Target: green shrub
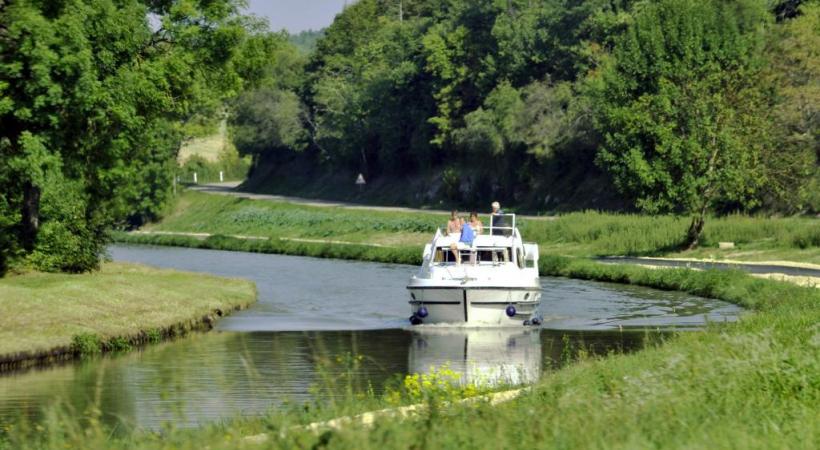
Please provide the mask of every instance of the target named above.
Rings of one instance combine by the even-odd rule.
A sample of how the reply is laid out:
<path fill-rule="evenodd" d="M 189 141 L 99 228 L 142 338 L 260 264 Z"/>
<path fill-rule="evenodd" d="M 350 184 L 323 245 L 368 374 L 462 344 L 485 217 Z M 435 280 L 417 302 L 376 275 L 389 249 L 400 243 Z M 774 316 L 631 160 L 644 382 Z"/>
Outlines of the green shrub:
<path fill-rule="evenodd" d="M 812 247 L 820 247 L 820 223 L 818 223 L 816 227 L 799 231 L 794 233 L 791 242 L 794 247 L 804 249 Z"/>
<path fill-rule="evenodd" d="M 101 245 L 95 244 L 96 239 L 89 237 L 90 233 L 77 223 L 71 224 L 52 220 L 44 223 L 39 230 L 35 250 L 29 255 L 28 259 L 33 266 L 39 270 L 49 272 L 71 272 L 76 273 L 88 271 L 99 267 L 99 255 L 101 251 Z"/>
<path fill-rule="evenodd" d="M 77 273 L 93 270 L 99 268 L 99 256 L 105 248 L 105 236 L 96 230 L 103 229 L 105 224 L 86 219 L 87 202 L 81 182 L 62 179 L 56 176 L 49 179 L 43 188 L 40 207 L 40 225 L 34 249 L 27 257 L 29 263 L 38 270 L 50 272 L 70 272 Z"/>
<path fill-rule="evenodd" d="M 221 119 L 218 114 L 203 114 L 197 113 L 187 121 L 184 124 L 183 131 L 186 136 L 197 138 L 202 138 L 211 136 L 219 132 L 220 121 Z"/>
<path fill-rule="evenodd" d="M 249 252 L 355 260 L 414 265 L 421 264 L 421 249 L 416 246 L 394 247 L 373 247 L 365 245 L 355 245 L 291 241 L 278 239 L 261 240 L 255 239 L 242 239 L 221 235 L 213 235 L 204 240 L 186 236 L 162 235 L 141 235 L 118 232 L 111 235 L 116 242 L 135 244 L 161 245 L 220 250 L 244 251 Z"/>
<path fill-rule="evenodd" d="M 100 353 L 102 349 L 102 342 L 99 336 L 93 333 L 82 333 L 77 335 L 73 336 L 70 348 L 73 353 L 81 355 L 91 355 Z"/>
<path fill-rule="evenodd" d="M 537 221 L 522 219 L 519 226 L 526 239 L 545 244 L 572 244 L 587 245 L 595 255 L 658 255 L 681 249 L 689 222 L 689 218 L 672 216 L 651 216 L 632 214 L 616 214 L 588 211 L 581 213 L 569 213 L 551 221 Z M 742 245 L 751 243 L 772 248 L 806 248 L 820 246 L 820 224 L 817 220 L 806 218 L 771 218 L 737 215 L 707 218 L 701 245 L 707 247 L 717 247 L 718 242 L 727 241 Z"/>
<path fill-rule="evenodd" d="M 146 336 L 147 342 L 152 343 L 152 344 L 159 343 L 162 339 L 162 334 L 160 329 L 156 328 L 146 331 Z"/>
<path fill-rule="evenodd" d="M 15 225 L 19 222 L 19 211 L 15 211 L 11 208 L 5 195 L 0 192 L 0 276 L 2 276 L 13 253 L 14 253 L 15 241 L 13 237 Z"/>
<path fill-rule="evenodd" d="M 246 177 L 250 166 L 250 159 L 246 157 L 239 157 L 235 150 L 224 150 L 220 155 L 218 161 L 210 161 L 198 155 L 191 155 L 178 170 L 178 175 L 182 183 L 189 183 L 193 182 L 193 174 L 197 173 L 197 183 L 210 183 L 219 181 L 219 173 L 221 170 L 225 181 L 242 180 Z"/>
<path fill-rule="evenodd" d="M 104 346 L 107 351 L 120 352 L 129 351 L 132 349 L 132 345 L 129 340 L 123 337 L 113 337 L 106 342 Z"/>
<path fill-rule="evenodd" d="M 458 200 L 460 197 L 460 185 L 461 181 L 459 173 L 454 167 L 448 167 L 442 171 L 442 186 L 444 197 L 450 200 Z"/>

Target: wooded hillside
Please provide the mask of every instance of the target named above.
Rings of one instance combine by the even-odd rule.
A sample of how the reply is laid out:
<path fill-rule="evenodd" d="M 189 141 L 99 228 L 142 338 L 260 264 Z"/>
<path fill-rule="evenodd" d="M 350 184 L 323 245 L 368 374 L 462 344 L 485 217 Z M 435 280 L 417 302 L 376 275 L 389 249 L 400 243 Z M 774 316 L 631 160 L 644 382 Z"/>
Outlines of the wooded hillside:
<path fill-rule="evenodd" d="M 819 204 L 817 173 L 820 62 L 817 56 L 820 10 L 815 2 L 745 0 L 579 1 L 557 0 L 361 0 L 346 8 L 328 29 L 305 64 L 302 79 L 290 89 L 269 86 L 241 97 L 233 120 L 240 137 L 255 134 L 255 139 L 239 141 L 239 149 L 258 156 L 263 165 L 319 169 L 307 177 L 315 183 L 342 172 L 352 181 L 359 171 L 369 180 L 394 179 L 398 185 L 418 174 L 433 174 L 434 191 L 417 194 L 420 203 L 444 199 L 457 203 L 484 204 L 490 197 L 536 209 L 554 209 L 556 190 L 567 196 L 596 182 L 598 196 L 609 196 L 609 206 L 633 205 L 647 212 L 691 213 L 766 210 L 784 212 L 817 211 Z M 597 206 L 588 194 L 579 207 L 607 207 L 605 199 Z M 264 187 L 265 179 L 251 184 Z"/>

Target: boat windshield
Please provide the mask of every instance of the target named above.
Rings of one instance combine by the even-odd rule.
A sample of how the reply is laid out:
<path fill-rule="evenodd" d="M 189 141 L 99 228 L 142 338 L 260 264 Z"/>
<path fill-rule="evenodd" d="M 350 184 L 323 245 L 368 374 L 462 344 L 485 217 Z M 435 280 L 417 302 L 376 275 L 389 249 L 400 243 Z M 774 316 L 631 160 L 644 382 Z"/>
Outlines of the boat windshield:
<path fill-rule="evenodd" d="M 516 219 L 515 214 L 492 214 L 490 218 L 489 234 L 497 236 L 512 236 L 516 226 Z"/>
<path fill-rule="evenodd" d="M 460 249 L 462 262 L 468 262 L 482 264 L 493 264 L 506 263 L 510 262 L 511 248 L 507 247 L 479 248 L 473 249 Z M 455 263 L 455 257 L 449 247 L 437 247 L 434 257 L 433 262 L 438 263 Z"/>

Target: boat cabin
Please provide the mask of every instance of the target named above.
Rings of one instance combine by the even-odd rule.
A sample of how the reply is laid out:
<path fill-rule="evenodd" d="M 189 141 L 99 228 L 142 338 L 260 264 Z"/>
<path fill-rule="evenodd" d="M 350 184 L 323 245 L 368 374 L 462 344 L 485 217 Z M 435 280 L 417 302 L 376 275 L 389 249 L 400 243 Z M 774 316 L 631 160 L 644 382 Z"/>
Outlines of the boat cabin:
<path fill-rule="evenodd" d="M 471 247 L 467 247 L 461 244 L 459 251 L 463 265 L 494 266 L 513 264 L 521 268 L 533 268 L 537 266 L 538 253 L 536 244 L 523 243 L 519 232 L 515 225 L 515 214 L 504 214 L 491 216 L 491 222 L 489 227 L 485 227 L 484 233 L 476 236 Z M 444 266 L 456 264 L 456 259 L 451 249 L 451 244 L 459 242 L 460 234 L 445 235 L 439 229 L 431 244 L 427 245 L 424 255 L 426 262 L 431 266 Z"/>

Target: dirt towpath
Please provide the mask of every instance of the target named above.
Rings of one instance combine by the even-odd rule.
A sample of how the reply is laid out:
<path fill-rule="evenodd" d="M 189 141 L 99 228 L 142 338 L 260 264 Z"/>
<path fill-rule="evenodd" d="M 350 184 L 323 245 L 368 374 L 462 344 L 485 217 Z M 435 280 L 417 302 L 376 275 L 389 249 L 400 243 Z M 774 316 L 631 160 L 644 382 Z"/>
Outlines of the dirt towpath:
<path fill-rule="evenodd" d="M 225 182 L 190 186 L 188 189 L 200 192 L 219 195 L 223 195 L 256 200 L 265 200 L 290 203 L 309 206 L 326 207 L 336 207 L 349 209 L 392 212 L 417 213 L 429 213 L 447 215 L 450 211 L 434 209 L 424 209 L 404 207 L 382 206 L 367 205 L 348 202 L 341 202 L 280 195 L 260 194 L 238 190 L 239 182 Z M 554 220 L 555 216 L 542 216 L 518 215 L 518 217 L 524 218 L 530 220 Z"/>

